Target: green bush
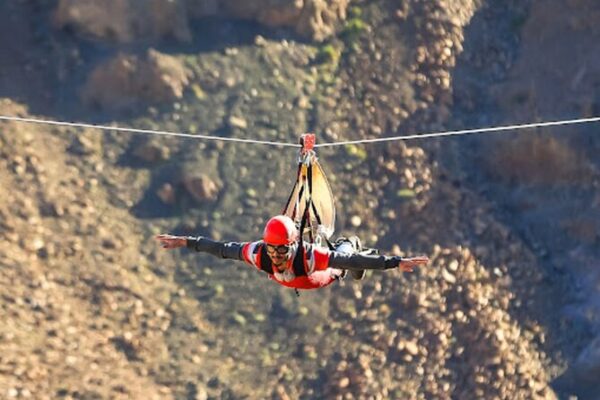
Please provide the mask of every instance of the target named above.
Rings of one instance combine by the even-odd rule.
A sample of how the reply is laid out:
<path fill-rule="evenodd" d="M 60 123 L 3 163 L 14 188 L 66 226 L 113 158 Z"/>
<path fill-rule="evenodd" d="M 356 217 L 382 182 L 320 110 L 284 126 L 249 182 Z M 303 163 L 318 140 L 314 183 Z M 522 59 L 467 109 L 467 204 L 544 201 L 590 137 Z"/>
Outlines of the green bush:
<path fill-rule="evenodd" d="M 340 56 L 340 52 L 336 47 L 331 44 L 328 44 L 321 47 L 318 52 L 316 58 L 317 62 L 322 63 L 326 63 L 337 64 Z"/>
<path fill-rule="evenodd" d="M 361 19 L 356 17 L 348 20 L 344 28 L 342 33 L 344 37 L 356 38 L 361 34 L 367 30 L 367 24 Z"/>

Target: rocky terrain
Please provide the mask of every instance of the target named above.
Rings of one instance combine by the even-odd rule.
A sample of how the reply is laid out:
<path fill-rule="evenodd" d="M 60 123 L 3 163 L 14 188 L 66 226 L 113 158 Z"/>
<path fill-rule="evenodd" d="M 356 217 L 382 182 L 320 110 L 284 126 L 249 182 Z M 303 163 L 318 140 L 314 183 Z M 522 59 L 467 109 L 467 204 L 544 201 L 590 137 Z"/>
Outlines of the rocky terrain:
<path fill-rule="evenodd" d="M 265 220 L 281 209 L 292 185 L 296 150 L 0 121 L 0 354 L 0 397 L 43 399 L 480 399 L 596 399 L 600 390 L 598 255 L 600 240 L 599 142 L 593 124 L 493 135 L 322 148 L 318 154 L 337 198 L 339 235 L 357 233 L 366 244 L 389 254 L 429 254 L 431 265 L 410 275 L 392 271 L 298 296 L 245 266 L 186 252 L 165 252 L 152 240 L 156 233 L 200 234 L 227 241 L 259 238 Z M 296 143 L 299 133 L 314 131 L 323 142 L 598 115 L 600 8 L 593 0 L 491 1 L 458 0 L 292 1 L 142 1 L 26 0 L 0 3 L 0 115 L 23 116 Z"/>

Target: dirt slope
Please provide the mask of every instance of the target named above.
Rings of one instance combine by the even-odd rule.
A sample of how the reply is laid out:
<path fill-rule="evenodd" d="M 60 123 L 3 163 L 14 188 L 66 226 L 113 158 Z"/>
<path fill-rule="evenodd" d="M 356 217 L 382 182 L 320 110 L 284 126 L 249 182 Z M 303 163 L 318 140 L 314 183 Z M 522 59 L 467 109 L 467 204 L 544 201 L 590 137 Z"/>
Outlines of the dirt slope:
<path fill-rule="evenodd" d="M 558 279 L 547 261 L 562 262 L 561 254 L 539 252 L 550 247 L 532 214 L 502 212 L 511 195 L 502 175 L 486 172 L 475 153 L 489 151 L 482 143 L 463 141 L 407 142 L 366 147 L 348 146 L 318 152 L 338 199 L 340 233 L 358 233 L 366 243 L 396 254 L 428 253 L 431 266 L 408 277 L 395 272 L 372 274 L 363 283 L 346 282 L 318 292 L 303 293 L 299 298 L 244 266 L 184 252 L 169 253 L 159 250 L 151 237 L 158 232 L 194 233 L 235 240 L 258 239 L 263 222 L 284 203 L 294 168 L 295 152 L 167 138 L 155 139 L 89 130 L 61 129 L 0 122 L 0 183 L 5 189 L 0 195 L 0 337 L 0 392 L 4 397 L 41 398 L 279 399 L 298 398 L 457 398 L 550 399 L 576 392 L 571 385 L 556 389 L 551 386 L 589 341 L 586 331 L 555 311 L 569 302 L 574 289 L 569 279 Z M 1 29 L 24 29 L 19 44 L 26 50 L 20 61 L 39 51 L 49 59 L 44 85 L 63 88 L 44 103 L 20 73 L 0 82 L 0 114 L 57 117 L 67 114 L 117 120 L 120 125 L 295 142 L 298 132 L 316 130 L 321 141 L 433 130 L 457 123 L 470 124 L 500 110 L 509 118 L 519 115 L 500 96 L 532 69 L 526 56 L 544 44 L 534 40 L 548 10 L 517 2 L 498 5 L 466 1 L 399 1 L 353 2 L 346 27 L 327 44 L 296 43 L 289 31 L 274 32 L 228 21 L 190 28 L 215 35 L 209 49 L 199 40 L 186 46 L 161 43 L 159 50 L 181 59 L 193 74 L 181 101 L 140 110 L 128 116 L 82 109 L 76 97 L 56 103 L 66 93 L 76 93 L 85 76 L 107 53 L 141 49 L 103 46 L 53 32 L 47 40 L 31 38 L 30 20 L 52 10 L 49 3 L 33 12 L 29 5 L 3 7 L 14 21 Z M 186 191 L 182 179 L 195 173 L 214 183 L 216 195 L 199 200 Z M 589 196 L 597 195 L 597 186 L 586 188 L 596 171 L 591 162 L 573 165 L 574 171 L 592 174 L 578 185 Z M 47 49 L 56 40 L 79 55 L 70 59 L 52 57 L 64 52 Z M 519 182 L 522 193 L 543 194 L 546 188 Z M 157 192 L 173 187 L 174 202 L 164 203 Z M 506 52 L 472 50 L 493 42 Z M 534 246 L 523 221 L 533 221 L 532 235 L 543 244 Z M 574 84 L 587 87 L 592 66 Z M 5 39 L 0 39 L 3 54 L 12 48 Z M 595 239 L 580 254 L 589 258 Z M 144 149 L 155 149 L 160 156 L 148 158 Z M 573 13 L 590 5 L 572 3 Z M 490 68 L 485 57 L 498 57 Z M 495 142 L 509 150 L 512 142 Z"/>

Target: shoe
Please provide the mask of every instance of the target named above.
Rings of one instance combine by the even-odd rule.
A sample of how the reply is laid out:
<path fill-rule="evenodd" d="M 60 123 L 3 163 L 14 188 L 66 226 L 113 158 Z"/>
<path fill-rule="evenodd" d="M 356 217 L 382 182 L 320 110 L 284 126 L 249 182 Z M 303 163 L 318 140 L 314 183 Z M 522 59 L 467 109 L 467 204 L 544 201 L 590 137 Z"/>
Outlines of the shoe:
<path fill-rule="evenodd" d="M 362 251 L 362 244 L 360 238 L 359 238 L 356 236 L 352 236 L 348 238 L 345 240 L 349 241 L 352 245 L 355 251 L 355 253 L 358 253 Z"/>

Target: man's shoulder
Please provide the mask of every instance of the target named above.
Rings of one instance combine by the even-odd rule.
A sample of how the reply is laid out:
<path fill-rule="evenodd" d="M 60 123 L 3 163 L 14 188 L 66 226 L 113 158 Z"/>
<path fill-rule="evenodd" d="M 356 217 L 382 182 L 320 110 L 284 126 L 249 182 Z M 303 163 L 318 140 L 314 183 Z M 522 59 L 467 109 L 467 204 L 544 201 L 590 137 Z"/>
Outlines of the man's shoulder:
<path fill-rule="evenodd" d="M 303 248 L 304 246 L 306 252 L 309 253 L 329 254 L 330 250 L 328 248 L 310 243 L 303 242 Z"/>
<path fill-rule="evenodd" d="M 257 241 L 247 242 L 243 243 L 244 250 L 245 249 L 250 249 L 257 250 L 261 248 L 263 243 L 262 239 Z"/>
<path fill-rule="evenodd" d="M 327 269 L 329 262 L 330 252 L 326 247 L 319 246 L 312 244 L 304 244 L 305 249 L 307 254 L 307 260 L 311 266 L 310 270 L 318 270 Z"/>
<path fill-rule="evenodd" d="M 264 247 L 263 244 L 263 240 L 251 242 L 245 242 L 242 247 L 242 254 L 245 261 L 250 264 L 257 266 L 259 266 L 259 258 L 260 258 L 259 254 Z"/>

